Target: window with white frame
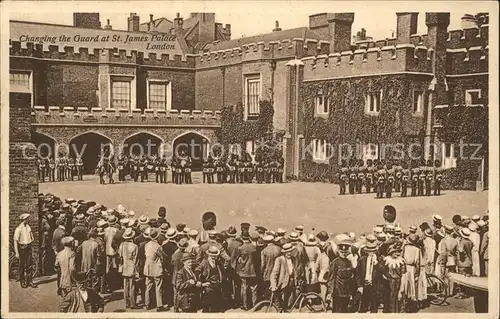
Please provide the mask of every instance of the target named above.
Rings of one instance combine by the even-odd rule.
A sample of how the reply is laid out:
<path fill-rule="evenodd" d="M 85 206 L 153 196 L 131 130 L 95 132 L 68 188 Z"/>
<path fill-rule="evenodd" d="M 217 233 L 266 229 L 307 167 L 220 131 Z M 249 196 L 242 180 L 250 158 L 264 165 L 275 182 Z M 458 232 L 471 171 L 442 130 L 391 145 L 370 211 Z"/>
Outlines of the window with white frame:
<path fill-rule="evenodd" d="M 260 110 L 260 105 L 259 105 L 261 98 L 261 81 L 260 74 L 255 75 L 249 75 L 245 76 L 245 106 L 247 118 L 254 118 L 259 116 Z"/>
<path fill-rule="evenodd" d="M 442 148 L 442 159 L 443 157 L 442 164 L 443 168 L 452 168 L 456 167 L 457 151 L 459 151 L 459 149 L 457 149 L 453 143 L 443 143 Z"/>
<path fill-rule="evenodd" d="M 367 114 L 379 114 L 381 108 L 382 98 L 382 90 L 374 92 L 370 93 L 369 93 L 365 95 L 365 110 Z"/>
<path fill-rule="evenodd" d="M 315 98 L 315 110 L 316 114 L 321 115 L 327 115 L 329 112 L 329 102 L 327 97 L 320 91 L 316 97 Z"/>
<path fill-rule="evenodd" d="M 24 71 L 20 70 L 18 71 L 10 71 L 9 80 L 10 88 L 10 92 L 21 93 L 26 93 L 30 94 L 31 105 L 32 107 L 34 103 L 33 98 L 33 92 L 32 71 Z"/>
<path fill-rule="evenodd" d="M 246 151 L 252 156 L 256 155 L 255 154 L 255 140 L 247 140 L 246 143 Z"/>
<path fill-rule="evenodd" d="M 414 90 L 413 93 L 413 113 L 419 114 L 422 113 L 424 104 L 424 92 L 422 91 Z"/>
<path fill-rule="evenodd" d="M 480 105 L 481 103 L 481 89 L 467 89 L 465 93 L 465 103 L 467 106 L 471 106 Z"/>
<path fill-rule="evenodd" d="M 130 109 L 136 104 L 133 101 L 135 97 L 134 78 L 127 76 L 111 76 L 111 96 L 110 100 L 112 108 L 119 109 Z"/>
<path fill-rule="evenodd" d="M 327 140 L 313 139 L 312 144 L 312 152 L 313 160 L 320 161 L 324 161 L 328 160 L 329 154 L 329 150 Z"/>
<path fill-rule="evenodd" d="M 163 110 L 171 110 L 171 83 L 167 81 L 148 80 L 148 108 L 152 109 Z"/>
<path fill-rule="evenodd" d="M 373 143 L 363 144 L 363 159 L 366 163 L 366 160 L 373 160 L 378 159 L 379 149 L 378 144 Z"/>

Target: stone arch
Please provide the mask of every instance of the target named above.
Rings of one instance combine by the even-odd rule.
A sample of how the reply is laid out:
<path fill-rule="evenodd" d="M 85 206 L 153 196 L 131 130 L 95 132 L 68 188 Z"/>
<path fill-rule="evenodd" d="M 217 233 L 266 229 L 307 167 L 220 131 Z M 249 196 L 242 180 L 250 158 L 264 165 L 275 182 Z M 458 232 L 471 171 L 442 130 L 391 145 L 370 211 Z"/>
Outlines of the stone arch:
<path fill-rule="evenodd" d="M 69 146 L 68 153 L 69 157 L 75 158 L 79 156 L 83 159 L 84 174 L 93 174 L 101 157 L 111 157 L 114 153 L 114 146 L 111 138 L 100 132 L 91 130 L 79 133 L 69 139 L 68 148 Z"/>
<path fill-rule="evenodd" d="M 157 134 L 153 133 L 149 131 L 138 131 L 131 134 L 124 138 L 122 147 L 121 152 L 127 156 L 136 155 L 149 157 L 156 156 L 161 156 L 163 152 L 162 148 L 164 143 L 164 139 Z"/>
<path fill-rule="evenodd" d="M 48 134 L 34 131 L 32 134 L 32 141 L 36 148 L 37 152 L 37 156 L 43 159 L 47 159 L 52 158 L 53 160 L 56 156 L 57 151 L 56 149 L 57 145 L 57 141 L 55 138 Z"/>
<path fill-rule="evenodd" d="M 210 145 L 211 139 L 204 134 L 196 131 L 187 131 L 182 133 L 175 137 L 172 141 L 172 147 L 171 151 L 173 156 L 180 157 L 190 157 L 192 161 L 192 166 L 193 170 L 200 170 L 202 167 L 203 161 L 209 156 L 210 152 Z"/>

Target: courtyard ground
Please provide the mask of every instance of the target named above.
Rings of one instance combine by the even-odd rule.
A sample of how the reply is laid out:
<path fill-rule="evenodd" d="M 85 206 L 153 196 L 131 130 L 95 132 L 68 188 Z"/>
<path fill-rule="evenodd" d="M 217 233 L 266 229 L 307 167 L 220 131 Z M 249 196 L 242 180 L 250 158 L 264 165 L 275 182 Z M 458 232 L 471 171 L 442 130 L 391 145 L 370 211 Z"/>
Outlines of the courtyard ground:
<path fill-rule="evenodd" d="M 50 192 L 64 199 L 70 197 L 77 199 L 92 200 L 110 207 L 115 207 L 121 203 L 129 210 L 134 210 L 137 216 L 144 213 L 151 217 L 156 217 L 159 206 L 167 207 L 167 219 L 173 224 L 184 223 L 193 229 L 201 229 L 201 214 L 206 211 L 214 211 L 217 215 L 217 229 L 226 229 L 230 225 L 235 225 L 239 230 L 239 224 L 244 221 L 274 229 L 280 227 L 290 230 L 299 224 L 304 225 L 306 232 L 325 230 L 331 233 L 353 231 L 357 234 L 370 231 L 374 225 L 383 223 L 382 210 L 385 205 L 392 204 L 397 208 L 397 220 L 405 231 L 411 225 L 419 225 L 425 221 L 430 223 L 432 214 L 441 214 L 445 223 L 451 223 L 451 218 L 455 213 L 471 216 L 475 214 L 483 215 L 487 209 L 487 192 L 457 191 L 442 191 L 441 196 L 431 197 L 400 198 L 397 194 L 391 199 L 374 199 L 374 194 L 338 195 L 339 189 L 337 185 L 321 183 L 304 183 L 296 182 L 280 184 L 220 184 L 209 185 L 200 183 L 200 176 L 195 173 L 193 185 L 157 184 L 153 182 L 137 183 L 129 181 L 112 185 L 100 185 L 96 176 L 85 176 L 84 181 L 45 183 L 40 184 L 40 192 L 46 193 Z M 21 289 L 18 283 L 10 281 L 10 311 L 56 311 L 60 301 L 56 294 L 56 284 L 54 278 L 41 278 L 40 289 Z M 450 299 L 449 303 L 425 309 L 421 312 L 473 312 L 472 299 Z M 122 292 L 114 292 L 106 306 L 106 312 L 122 312 L 124 306 Z"/>

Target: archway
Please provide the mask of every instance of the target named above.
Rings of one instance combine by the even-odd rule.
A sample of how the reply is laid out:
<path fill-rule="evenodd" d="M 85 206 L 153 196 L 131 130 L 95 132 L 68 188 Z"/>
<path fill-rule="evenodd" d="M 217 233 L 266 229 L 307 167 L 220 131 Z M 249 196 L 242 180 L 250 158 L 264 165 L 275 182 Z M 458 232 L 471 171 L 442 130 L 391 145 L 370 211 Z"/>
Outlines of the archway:
<path fill-rule="evenodd" d="M 145 157 L 160 156 L 160 151 L 163 141 L 160 137 L 150 133 L 144 132 L 140 132 L 135 134 L 134 134 L 125 139 L 123 147 L 123 154 L 127 156 L 133 156 L 131 155 L 140 156 L 144 155 Z"/>
<path fill-rule="evenodd" d="M 69 145 L 69 156 L 74 159 L 78 156 L 81 156 L 83 162 L 84 174 L 94 174 L 96 168 L 99 161 L 102 156 L 108 157 L 113 154 L 114 150 L 111 139 L 99 133 L 93 132 L 87 132 L 76 136 L 71 139 Z"/>
<path fill-rule="evenodd" d="M 37 154 L 40 158 L 45 159 L 54 159 L 55 157 L 56 150 L 55 149 L 56 144 L 54 139 L 51 137 L 42 133 L 34 132 L 33 131 L 32 138 L 33 142 L 35 145 L 37 149 Z"/>
<path fill-rule="evenodd" d="M 192 169 L 196 171 L 201 170 L 202 168 L 203 161 L 208 157 L 210 149 L 210 140 L 206 137 L 198 133 L 194 132 L 187 132 L 175 138 L 173 142 L 173 154 L 178 157 L 186 156 L 191 157 L 192 163 Z"/>

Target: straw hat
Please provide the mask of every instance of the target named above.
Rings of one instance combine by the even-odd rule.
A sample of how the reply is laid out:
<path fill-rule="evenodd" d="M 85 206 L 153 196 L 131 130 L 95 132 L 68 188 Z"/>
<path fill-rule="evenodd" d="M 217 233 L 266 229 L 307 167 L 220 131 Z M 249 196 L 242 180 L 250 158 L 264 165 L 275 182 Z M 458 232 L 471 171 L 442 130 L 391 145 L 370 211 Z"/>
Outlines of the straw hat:
<path fill-rule="evenodd" d="M 125 240 L 133 238 L 135 235 L 135 231 L 131 228 L 126 228 L 123 234 L 123 239 L 125 239 Z"/>
<path fill-rule="evenodd" d="M 208 255 L 213 256 L 218 256 L 220 254 L 220 250 L 215 246 L 210 246 L 207 252 Z"/>
<path fill-rule="evenodd" d="M 301 238 L 299 238 L 299 234 L 295 232 L 291 232 L 288 236 L 288 239 L 291 241 L 297 241 Z"/>
<path fill-rule="evenodd" d="M 282 253 L 286 253 L 291 251 L 295 248 L 294 247 L 291 243 L 287 243 L 283 245 L 281 251 Z"/>
<path fill-rule="evenodd" d="M 25 220 L 30 217 L 30 214 L 26 213 L 24 213 L 20 215 L 20 220 L 24 221 Z"/>
<path fill-rule="evenodd" d="M 169 228 L 166 232 L 166 237 L 170 239 L 175 238 L 177 235 L 177 230 L 174 228 Z"/>
<path fill-rule="evenodd" d="M 308 237 L 308 239 L 306 243 L 307 246 L 313 246 L 317 245 L 316 237 L 312 234 L 311 233 Z"/>

